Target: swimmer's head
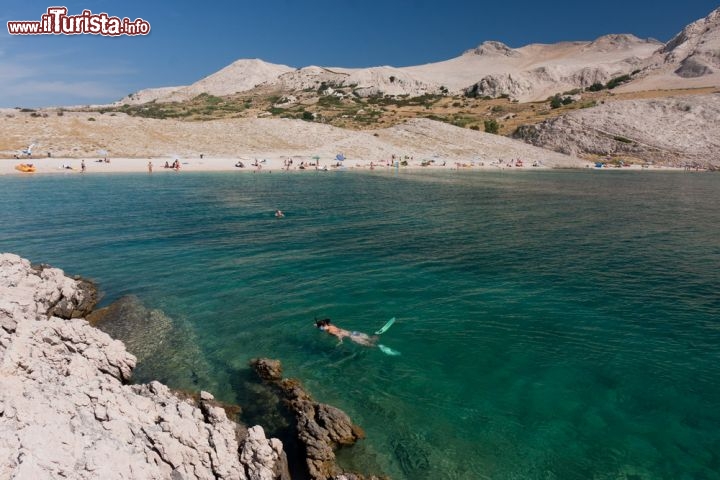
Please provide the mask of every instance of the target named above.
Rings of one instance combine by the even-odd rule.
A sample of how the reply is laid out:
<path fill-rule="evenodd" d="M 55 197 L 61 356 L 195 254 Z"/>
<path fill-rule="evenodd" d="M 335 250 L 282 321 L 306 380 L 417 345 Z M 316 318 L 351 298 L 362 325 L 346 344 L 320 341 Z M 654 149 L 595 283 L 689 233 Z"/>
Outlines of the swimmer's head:
<path fill-rule="evenodd" d="M 315 323 L 316 327 L 322 330 L 326 329 L 330 324 L 331 323 L 329 318 L 324 318 L 326 319 L 316 320 Z"/>

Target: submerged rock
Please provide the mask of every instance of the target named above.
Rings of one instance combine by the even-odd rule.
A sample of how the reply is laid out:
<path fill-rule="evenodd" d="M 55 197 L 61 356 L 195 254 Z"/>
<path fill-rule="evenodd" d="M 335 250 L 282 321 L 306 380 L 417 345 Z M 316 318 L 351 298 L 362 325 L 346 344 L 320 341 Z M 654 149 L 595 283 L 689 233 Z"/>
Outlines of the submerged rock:
<path fill-rule="evenodd" d="M 11 254 L 0 254 L 0 478 L 147 479 L 186 479 L 285 480 L 289 478 L 282 444 L 274 439 L 267 440 L 261 426 L 247 430 L 228 419 L 224 410 L 205 392 L 198 401 L 180 397 L 158 381 L 142 385 L 127 385 L 137 359 L 118 341 L 79 318 L 63 319 L 52 315 L 59 312 L 79 312 L 87 294 L 76 280 L 66 277 L 61 270 L 47 267 L 35 270 L 27 260 Z"/>
<path fill-rule="evenodd" d="M 122 341 L 130 352 L 137 357 L 137 366 L 134 372 L 134 379 L 139 382 L 158 380 L 178 388 L 189 390 L 197 390 L 212 385 L 212 375 L 210 366 L 198 345 L 195 332 L 191 326 L 171 318 L 161 310 L 148 308 L 135 296 L 129 295 L 120 298 L 107 307 L 98 310 L 87 316 L 89 322 L 112 337 Z"/>

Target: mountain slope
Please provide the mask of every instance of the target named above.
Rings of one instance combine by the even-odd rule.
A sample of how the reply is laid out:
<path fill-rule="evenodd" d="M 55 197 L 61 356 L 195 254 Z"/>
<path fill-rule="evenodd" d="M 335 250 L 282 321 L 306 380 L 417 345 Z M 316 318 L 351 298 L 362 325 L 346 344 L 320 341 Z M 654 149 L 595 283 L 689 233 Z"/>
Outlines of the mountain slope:
<path fill-rule="evenodd" d="M 123 99 L 121 104 L 155 100 L 162 102 L 189 100 L 203 93 L 219 96 L 251 91 L 258 86 L 287 93 L 304 90 L 319 90 L 322 86 L 350 88 L 358 96 L 390 95 L 415 97 L 426 94 L 463 94 L 482 97 L 507 97 L 521 101 L 538 101 L 560 92 L 587 87 L 595 83 L 605 84 L 613 78 L 637 72 L 633 80 L 617 91 L 623 91 L 720 85 L 720 9 L 716 9 L 705 18 L 692 23 L 665 45 L 653 39 L 644 40 L 629 34 L 605 35 L 593 41 L 562 42 L 554 44 L 532 44 L 515 49 L 498 42 L 488 41 L 449 60 L 424 65 L 405 67 L 382 66 L 367 68 L 351 68 L 312 66 L 296 69 L 283 65 L 271 64 L 258 59 L 240 60 L 189 86 L 172 89 L 148 89 Z"/>
<path fill-rule="evenodd" d="M 170 101 L 180 101 L 190 99 L 202 93 L 206 93 L 217 96 L 223 96 L 253 89 L 258 85 L 272 81 L 284 73 L 294 70 L 292 67 L 265 62 L 259 59 L 242 59 L 235 62 L 215 73 L 196 82 L 191 85 L 176 91 L 163 100 Z"/>
<path fill-rule="evenodd" d="M 609 102 L 595 108 L 578 110 L 536 125 L 521 127 L 514 136 L 534 145 L 570 155 L 598 155 L 640 159 L 647 162 L 667 163 L 679 166 L 685 164 L 720 165 L 720 113 L 720 94 L 716 94 L 644 100 L 633 100 Z"/>
<path fill-rule="evenodd" d="M 623 87 L 618 91 L 635 91 L 665 88 L 696 88 L 708 86 L 720 86 L 720 7 L 704 18 L 690 24 L 652 55 L 646 62 L 646 67 L 641 78 Z"/>

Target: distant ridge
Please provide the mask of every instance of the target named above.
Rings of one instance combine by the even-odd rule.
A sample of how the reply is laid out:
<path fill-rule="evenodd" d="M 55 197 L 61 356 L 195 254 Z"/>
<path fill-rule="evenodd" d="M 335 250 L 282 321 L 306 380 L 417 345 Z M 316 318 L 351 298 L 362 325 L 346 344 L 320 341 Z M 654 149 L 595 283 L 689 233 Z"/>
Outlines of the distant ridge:
<path fill-rule="evenodd" d="M 637 79 L 621 88 L 628 90 L 663 88 L 678 88 L 720 85 L 720 7 L 705 17 L 687 26 L 671 40 L 665 44 L 653 39 L 641 39 L 631 34 L 609 34 L 590 41 L 563 42 L 552 44 L 532 44 L 516 49 L 497 41 L 487 41 L 449 60 L 423 65 L 399 68 L 387 66 L 354 69 L 350 68 L 313 66 L 297 69 L 256 59 L 241 59 L 189 86 L 144 89 L 120 100 L 119 104 L 135 104 L 153 101 L 162 102 L 189 100 L 202 93 L 220 96 L 249 91 L 259 86 L 270 87 L 285 92 L 319 88 L 323 83 L 328 86 L 352 87 L 356 95 L 365 96 L 381 94 L 417 96 L 430 93 L 467 94 L 494 97 L 504 96 L 521 101 L 540 100 L 558 92 L 587 87 L 597 82 L 604 83 L 615 77 L 639 72 Z"/>

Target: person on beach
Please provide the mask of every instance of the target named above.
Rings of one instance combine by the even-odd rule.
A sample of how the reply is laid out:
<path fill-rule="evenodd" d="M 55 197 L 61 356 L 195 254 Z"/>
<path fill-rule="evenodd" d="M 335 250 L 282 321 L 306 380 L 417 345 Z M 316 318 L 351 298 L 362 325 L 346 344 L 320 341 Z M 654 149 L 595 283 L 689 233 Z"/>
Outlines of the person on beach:
<path fill-rule="evenodd" d="M 81 172 L 85 172 L 86 170 L 86 166 L 84 160 L 85 159 L 81 160 Z"/>
<path fill-rule="evenodd" d="M 317 328 L 328 333 L 338 338 L 340 343 L 342 343 L 343 339 L 347 337 L 354 342 L 367 347 L 374 347 L 378 338 L 377 336 L 370 336 L 364 333 L 355 331 L 350 332 L 350 331 L 340 328 L 332 324 L 330 318 L 325 318 L 327 319 L 316 320 L 315 324 Z"/>
<path fill-rule="evenodd" d="M 148 172 L 151 173 L 152 173 L 153 169 L 153 166 L 152 161 L 149 161 L 148 164 Z"/>

